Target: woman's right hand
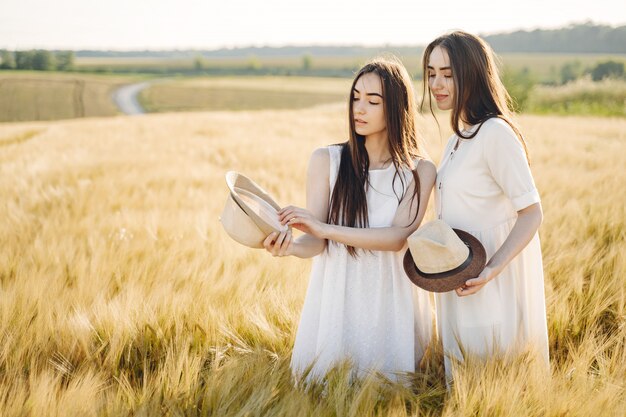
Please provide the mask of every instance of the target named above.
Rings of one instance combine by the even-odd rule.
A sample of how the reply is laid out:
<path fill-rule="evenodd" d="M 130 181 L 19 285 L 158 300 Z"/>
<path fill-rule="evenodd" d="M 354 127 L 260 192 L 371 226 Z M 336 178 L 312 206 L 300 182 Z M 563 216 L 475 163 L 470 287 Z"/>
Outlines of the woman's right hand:
<path fill-rule="evenodd" d="M 274 232 L 267 236 L 263 243 L 265 249 L 274 256 L 279 256 L 280 257 L 293 255 L 293 239 L 291 229 L 290 227 L 287 231 L 279 233 L 278 232 Z"/>

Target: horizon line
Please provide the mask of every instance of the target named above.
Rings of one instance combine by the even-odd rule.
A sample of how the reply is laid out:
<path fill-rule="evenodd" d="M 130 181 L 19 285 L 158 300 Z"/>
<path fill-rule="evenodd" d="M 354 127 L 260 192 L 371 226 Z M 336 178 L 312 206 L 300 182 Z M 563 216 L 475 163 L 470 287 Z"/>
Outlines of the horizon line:
<path fill-rule="evenodd" d="M 427 42 L 421 43 L 392 43 L 388 42 L 367 44 L 363 43 L 318 43 L 314 42 L 306 43 L 300 43 L 280 44 L 270 42 L 260 45 L 250 44 L 234 45 L 224 44 L 220 46 L 195 47 L 187 46 L 175 46 L 163 48 L 143 47 L 118 48 L 116 47 L 81 47 L 77 48 L 41 47 L 33 46 L 25 48 L 16 49 L 5 46 L 0 46 L 1 50 L 21 51 L 26 50 L 68 51 L 79 52 L 86 51 L 103 52 L 170 52 L 174 51 L 191 52 L 215 52 L 225 50 L 250 49 L 257 49 L 270 48 L 270 49 L 315 47 L 336 48 L 356 47 L 359 48 L 424 48 Z M 615 29 L 626 26 L 626 22 L 616 25 L 590 20 L 574 21 L 555 27 L 532 27 L 512 29 L 508 31 L 504 31 L 488 33 L 478 33 L 477 35 L 483 37 L 506 35 L 518 32 L 531 32 L 540 30 L 551 31 L 566 29 L 571 27 L 588 25 L 604 27 L 610 27 Z"/>

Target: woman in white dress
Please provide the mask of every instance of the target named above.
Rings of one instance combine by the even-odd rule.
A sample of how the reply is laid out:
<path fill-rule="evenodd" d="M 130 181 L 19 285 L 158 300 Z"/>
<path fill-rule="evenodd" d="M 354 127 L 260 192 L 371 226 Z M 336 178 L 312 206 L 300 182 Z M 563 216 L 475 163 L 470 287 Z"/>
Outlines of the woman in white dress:
<path fill-rule="evenodd" d="M 451 376 L 451 357 L 462 360 L 465 351 L 484 356 L 529 350 L 535 352 L 548 365 L 548 343 L 541 248 L 537 231 L 543 218 L 540 198 L 532 177 L 525 143 L 521 133 L 512 120 L 509 97 L 499 77 L 491 49 L 481 38 L 458 31 L 437 38 L 425 49 L 423 59 L 425 88 L 429 87 L 431 108 L 433 97 L 439 110 L 452 110 L 450 120 L 453 131 L 440 161 L 435 188 L 435 199 L 438 217 L 454 228 L 465 230 L 478 238 L 485 247 L 488 261 L 483 273 L 456 290 L 436 295 L 437 329 L 447 355 L 445 363 L 447 377 Z"/>
<path fill-rule="evenodd" d="M 424 291 L 414 288 L 403 270 L 402 261 L 407 238 L 418 226 L 423 218 L 436 175 L 436 168 L 431 161 L 425 159 L 416 130 L 415 121 L 416 106 L 410 77 L 401 63 L 388 60 L 375 60 L 362 68 L 356 76 L 350 91 L 349 116 L 349 138 L 347 142 L 314 150 L 310 159 L 307 177 L 307 208 L 286 207 L 279 211 L 280 221 L 306 233 L 294 240 L 289 232 L 268 235 L 264 247 L 275 256 L 315 257 L 291 361 L 292 370 L 297 376 L 318 379 L 335 366 L 346 360 L 350 361 L 358 378 L 369 372 L 380 372 L 391 379 L 398 380 L 400 375 L 413 372 L 430 340 L 432 320 L 428 296 Z"/>

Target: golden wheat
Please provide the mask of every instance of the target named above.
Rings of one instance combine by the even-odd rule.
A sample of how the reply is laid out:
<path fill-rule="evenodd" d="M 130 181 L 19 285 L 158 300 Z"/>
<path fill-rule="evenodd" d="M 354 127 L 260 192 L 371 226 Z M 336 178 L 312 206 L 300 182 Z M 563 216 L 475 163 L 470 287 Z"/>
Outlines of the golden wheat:
<path fill-rule="evenodd" d="M 440 352 L 434 345 L 410 389 L 372 378 L 350 384 L 344 367 L 332 372 L 326 385 L 303 390 L 293 387 L 288 361 L 308 279 L 309 260 L 273 258 L 262 251 L 243 248 L 227 238 L 217 220 L 226 197 L 224 172 L 233 169 L 251 176 L 282 203 L 303 205 L 306 163 L 313 148 L 345 140 L 347 130 L 344 105 L 330 105 L 307 110 L 173 114 L 0 125 L 0 414 L 4 416 L 106 416 L 129 415 L 295 416 L 520 415 L 623 415 L 626 411 L 626 303 L 624 279 L 626 119 L 523 116 L 519 119 L 529 143 L 534 174 L 543 198 L 545 218 L 541 233 L 544 254 L 552 368 L 551 375 L 542 374 L 528 357 L 496 358 L 483 364 L 471 357 L 457 372 L 455 385 L 448 392 L 444 383 Z M 440 133 L 429 118 L 421 121 L 430 153 L 436 160 L 448 134 L 445 120 Z"/>

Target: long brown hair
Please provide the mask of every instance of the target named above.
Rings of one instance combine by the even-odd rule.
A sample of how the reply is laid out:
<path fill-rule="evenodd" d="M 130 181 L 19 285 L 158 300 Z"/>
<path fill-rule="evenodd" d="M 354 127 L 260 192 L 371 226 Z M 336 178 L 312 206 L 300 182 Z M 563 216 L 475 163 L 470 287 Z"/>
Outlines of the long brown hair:
<path fill-rule="evenodd" d="M 405 177 L 399 174 L 404 167 L 411 170 L 416 188 L 411 196 L 411 207 L 417 195 L 418 212 L 420 187 L 418 175 L 413 163 L 414 159 L 422 154 L 415 119 L 417 106 L 410 76 L 404 67 L 398 60 L 391 58 L 377 58 L 364 66 L 356 75 L 351 87 L 349 98 L 349 140 L 342 144 L 341 159 L 336 182 L 332 193 L 329 210 L 328 223 L 352 227 L 364 228 L 369 226 L 366 194 L 369 183 L 369 158 L 365 145 L 365 136 L 360 135 L 355 131 L 353 104 L 355 86 L 360 77 L 369 73 L 377 74 L 381 78 L 384 110 L 391 162 L 395 168 L 393 184 L 398 178 L 402 185 L 401 195 L 396 194 L 399 205 L 406 190 Z M 346 246 L 350 255 L 357 256 L 356 247 Z"/>
<path fill-rule="evenodd" d="M 528 160 L 528 150 L 522 134 L 517 126 L 513 121 L 513 101 L 508 93 L 501 80 L 491 47 L 480 37 L 461 31 L 455 31 L 439 37 L 430 43 L 423 52 L 423 95 L 420 107 L 422 111 L 427 94 L 429 101 L 429 107 L 433 115 L 431 95 L 427 93 L 428 83 L 428 64 L 432 51 L 438 46 L 445 49 L 449 56 L 455 90 L 454 101 L 451 118 L 451 126 L 456 135 L 460 138 L 469 139 L 475 137 L 485 121 L 494 117 L 502 119 L 509 124 L 523 145 Z M 475 131 L 467 135 L 463 134 L 460 129 L 461 122 L 471 125 L 479 125 Z"/>

